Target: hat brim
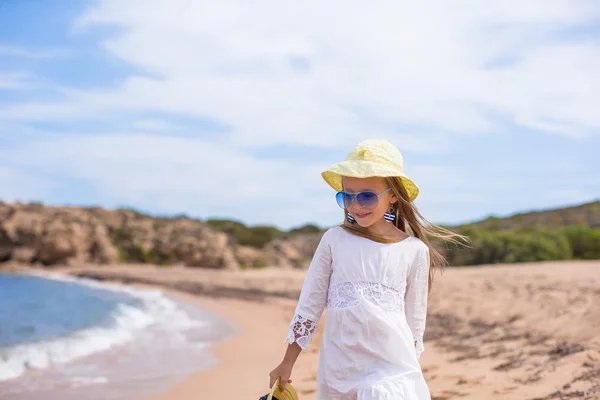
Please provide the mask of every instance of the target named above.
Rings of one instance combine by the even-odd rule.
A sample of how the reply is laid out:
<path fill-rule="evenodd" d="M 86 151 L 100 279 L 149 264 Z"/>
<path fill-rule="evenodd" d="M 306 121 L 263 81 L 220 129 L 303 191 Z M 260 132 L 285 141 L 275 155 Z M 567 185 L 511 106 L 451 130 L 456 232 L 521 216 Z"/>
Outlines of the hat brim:
<path fill-rule="evenodd" d="M 403 173 L 394 168 L 381 164 L 363 160 L 346 160 L 332 166 L 322 173 L 323 179 L 337 192 L 343 191 L 342 177 L 366 178 L 375 177 L 394 177 L 398 179 L 405 189 L 408 195 L 410 201 L 415 200 L 419 193 L 419 188 L 412 180 Z"/>

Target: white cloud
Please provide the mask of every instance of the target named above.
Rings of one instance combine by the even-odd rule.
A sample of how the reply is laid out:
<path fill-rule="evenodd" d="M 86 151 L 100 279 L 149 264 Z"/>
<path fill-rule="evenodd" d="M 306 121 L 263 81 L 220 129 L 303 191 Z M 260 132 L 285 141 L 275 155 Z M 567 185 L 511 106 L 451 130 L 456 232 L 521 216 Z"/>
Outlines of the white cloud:
<path fill-rule="evenodd" d="M 57 48 L 49 49 L 37 49 L 33 50 L 22 47 L 5 44 L 0 43 L 0 56 L 5 57 L 13 57 L 34 59 L 43 60 L 61 57 L 65 56 L 68 53 L 63 49 L 55 49 Z"/>
<path fill-rule="evenodd" d="M 600 47 L 592 34 L 576 36 L 600 19 L 600 3 L 594 0 L 548 0 L 481 2 L 476 0 L 366 3 L 342 1 L 304 2 L 222 0 L 218 2 L 190 0 L 101 0 L 74 23 L 73 31 L 80 36 L 99 26 L 108 25 L 117 28 L 99 44 L 109 54 L 140 70 L 113 84 L 94 88 L 66 87 L 67 82 L 56 83 L 62 100 L 5 103 L 0 110 L 0 118 L 16 125 L 32 122 L 67 121 L 80 125 L 99 123 L 133 129 L 111 134 L 32 135 L 36 140 L 23 140 L 19 151 L 0 151 L 15 166 L 29 165 L 91 182 L 99 193 L 109 193 L 118 201 L 143 207 L 200 214 L 233 210 L 250 222 L 281 220 L 283 224 L 328 219 L 322 210 L 308 216 L 299 209 L 314 210 L 330 195 L 327 188 L 314 189 L 322 166 L 284 159 L 269 160 L 252 157 L 250 151 L 280 144 L 349 151 L 355 143 L 368 137 L 386 137 L 410 157 L 406 169 L 421 186 L 425 207 L 441 200 L 484 203 L 488 195 L 468 191 L 474 183 L 458 169 L 423 164 L 415 155 L 430 156 L 456 153 L 469 136 L 506 134 L 501 127 L 515 124 L 546 133 L 581 139 L 595 135 L 600 129 Z M 193 130 L 179 119 L 171 122 L 169 115 L 184 116 L 183 121 L 212 119 L 231 128 L 210 142 L 200 137 L 167 137 L 175 130 Z M 0 46 L 0 54 L 43 59 L 57 53 Z M 0 85 L 16 87 L 26 78 L 0 76 Z M 498 179 L 488 186 L 507 189 L 518 184 L 512 179 Z"/>
<path fill-rule="evenodd" d="M 143 119 L 141 120 L 134 121 L 132 125 L 135 130 L 142 131 L 160 132 L 169 131 L 176 131 L 181 129 L 181 126 L 177 125 L 165 120 L 155 119 Z"/>
<path fill-rule="evenodd" d="M 26 73 L 22 72 L 18 72 L 0 71 L 0 90 L 23 90 L 31 88 L 31 84 L 30 75 Z"/>
<path fill-rule="evenodd" d="M 595 111 L 600 103 L 600 77 L 596 72 L 600 63 L 600 48 L 594 44 L 561 39 L 560 31 L 585 26 L 600 17 L 600 6 L 597 2 L 564 0 L 522 2 L 513 0 L 496 4 L 465 0 L 458 3 L 436 2 L 385 2 L 378 5 L 342 2 L 303 2 L 259 1 L 251 6 L 239 1 L 210 2 L 153 0 L 124 2 L 104 0 L 76 21 L 78 32 L 103 23 L 123 28 L 102 43 L 109 53 L 160 78 L 129 77 L 121 86 L 73 93 L 71 100 L 61 104 L 25 104 L 6 109 L 1 115 L 6 118 L 85 118 L 134 110 L 157 110 L 201 117 L 210 116 L 234 126 L 232 140 L 243 146 L 258 146 L 275 142 L 330 146 L 352 143 L 363 136 L 392 136 L 399 125 L 424 126 L 431 129 L 471 134 L 495 129 L 494 115 L 540 130 L 574 136 L 585 136 L 600 127 L 600 115 Z M 296 59 L 304 60 L 302 72 L 293 66 Z M 505 67 L 491 67 L 500 60 L 511 60 Z"/>
<path fill-rule="evenodd" d="M 89 183 L 99 197 L 112 199 L 117 204 L 127 204 L 171 213 L 186 212 L 196 215 L 205 216 L 218 209 L 234 210 L 241 213 L 234 216 L 255 223 L 267 220 L 274 207 L 279 207 L 281 212 L 290 207 L 300 207 L 315 200 L 305 198 L 305 188 L 312 186 L 319 177 L 319 166 L 257 159 L 209 144 L 197 139 L 171 137 L 154 134 L 98 134 L 92 135 L 64 134 L 49 136 L 33 135 L 14 147 L 0 149 L 0 157 L 4 164 L 15 170 L 27 168 L 43 172 L 47 175 Z M 18 182 L 18 178 L 13 176 L 13 181 Z M 31 193 L 24 189 L 25 196 Z M 288 220 L 281 223 L 292 223 Z"/>

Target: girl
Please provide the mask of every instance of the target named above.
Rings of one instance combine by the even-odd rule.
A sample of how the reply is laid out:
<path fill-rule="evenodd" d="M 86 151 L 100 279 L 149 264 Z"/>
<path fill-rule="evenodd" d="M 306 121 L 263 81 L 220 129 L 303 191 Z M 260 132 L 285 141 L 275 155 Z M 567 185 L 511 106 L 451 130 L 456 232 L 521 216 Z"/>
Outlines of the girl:
<path fill-rule="evenodd" d="M 413 202 L 420 190 L 403 172 L 403 158 L 399 150 L 385 140 L 368 140 L 358 144 L 343 162 L 334 165 L 321 175 L 336 192 L 337 203 L 344 211 L 344 223 L 325 232 L 308 269 L 299 300 L 286 340 L 289 344 L 282 362 L 270 374 L 270 387 L 279 378 L 281 388 L 289 381 L 293 366 L 300 352 L 309 346 L 326 305 L 328 310 L 321 347 L 318 376 L 318 400 L 401 400 L 430 400 L 430 394 L 418 361 L 424 349 L 423 340 L 426 318 L 428 293 L 431 287 L 434 269 L 443 268 L 447 261 L 429 244 L 427 236 L 456 242 L 463 237 L 443 228 L 427 223 L 417 210 Z"/>

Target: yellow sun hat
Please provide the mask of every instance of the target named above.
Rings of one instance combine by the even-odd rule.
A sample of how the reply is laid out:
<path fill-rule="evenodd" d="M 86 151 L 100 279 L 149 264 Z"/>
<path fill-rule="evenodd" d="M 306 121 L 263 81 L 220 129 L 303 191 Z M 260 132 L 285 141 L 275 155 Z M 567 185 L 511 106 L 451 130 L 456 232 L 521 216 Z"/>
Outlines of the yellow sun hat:
<path fill-rule="evenodd" d="M 282 391 L 279 387 L 279 379 L 277 379 L 272 388 L 270 393 L 264 396 L 259 400 L 299 400 L 297 393 L 290 383 L 287 383 Z"/>
<path fill-rule="evenodd" d="M 337 192 L 343 191 L 342 177 L 366 178 L 373 177 L 396 177 L 406 190 L 410 201 L 416 200 L 419 192 L 419 189 L 415 183 L 403 173 L 403 157 L 400 151 L 393 145 L 385 139 L 368 139 L 357 144 L 344 161 L 340 162 L 329 167 L 326 171 L 322 172 L 323 179 Z"/>

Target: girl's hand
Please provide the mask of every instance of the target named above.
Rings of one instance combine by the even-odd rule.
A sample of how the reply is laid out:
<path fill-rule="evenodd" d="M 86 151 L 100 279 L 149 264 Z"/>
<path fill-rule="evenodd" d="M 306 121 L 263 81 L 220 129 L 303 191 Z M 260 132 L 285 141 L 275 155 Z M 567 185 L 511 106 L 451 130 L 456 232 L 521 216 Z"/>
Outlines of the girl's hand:
<path fill-rule="evenodd" d="M 280 390 L 284 389 L 286 384 L 292 382 L 290 378 L 292 372 L 293 364 L 289 364 L 284 361 L 272 371 L 269 373 L 270 379 L 269 388 L 272 388 L 278 377 L 280 380 Z"/>

